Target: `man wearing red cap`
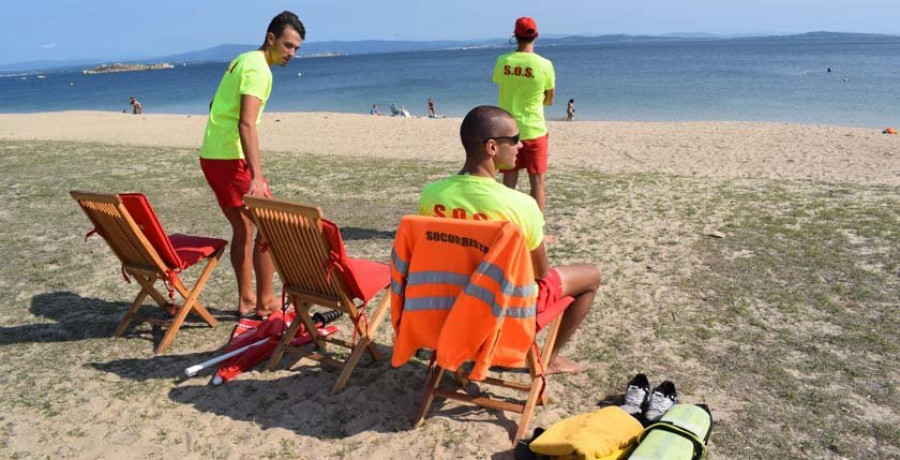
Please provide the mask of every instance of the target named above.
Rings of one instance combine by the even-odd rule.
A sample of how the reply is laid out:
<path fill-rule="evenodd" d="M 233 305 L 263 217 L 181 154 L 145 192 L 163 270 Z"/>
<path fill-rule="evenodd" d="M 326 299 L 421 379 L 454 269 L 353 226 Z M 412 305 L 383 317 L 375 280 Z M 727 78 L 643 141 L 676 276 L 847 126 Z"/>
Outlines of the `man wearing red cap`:
<path fill-rule="evenodd" d="M 534 43 L 538 35 L 536 23 L 532 17 L 521 17 L 516 21 L 514 33 L 517 43 L 517 50 L 498 57 L 493 73 L 493 82 L 499 86 L 499 106 L 511 113 L 515 118 L 521 137 L 522 146 L 518 151 L 514 168 L 502 170 L 504 184 L 508 187 L 515 189 L 518 181 L 518 173 L 520 169 L 526 169 L 529 175 L 531 197 L 535 199 L 541 211 L 544 212 L 546 201 L 544 175 L 547 171 L 548 149 L 548 134 L 544 117 L 543 106 L 553 105 L 555 86 L 555 72 L 551 61 L 534 53 Z"/>

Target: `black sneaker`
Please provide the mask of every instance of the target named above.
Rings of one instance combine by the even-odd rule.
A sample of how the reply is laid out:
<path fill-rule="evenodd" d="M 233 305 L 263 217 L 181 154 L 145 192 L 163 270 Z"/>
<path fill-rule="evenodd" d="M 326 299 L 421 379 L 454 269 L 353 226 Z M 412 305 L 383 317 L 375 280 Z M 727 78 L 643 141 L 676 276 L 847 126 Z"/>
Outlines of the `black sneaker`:
<path fill-rule="evenodd" d="M 677 403 L 677 393 L 674 384 L 670 381 L 664 381 L 654 389 L 650 396 L 644 416 L 647 422 L 652 423 L 657 421 L 673 406 Z"/>
<path fill-rule="evenodd" d="M 534 430 L 531 438 L 518 440 L 514 450 L 514 460 L 538 460 L 544 457 L 532 452 L 529 447 L 530 443 L 539 437 L 545 430 L 539 427 Z"/>
<path fill-rule="evenodd" d="M 620 407 L 632 416 L 638 417 L 641 413 L 647 401 L 650 389 L 650 385 L 648 379 L 645 374 L 639 373 L 630 380 L 626 389 L 625 396 L 625 403 Z"/>

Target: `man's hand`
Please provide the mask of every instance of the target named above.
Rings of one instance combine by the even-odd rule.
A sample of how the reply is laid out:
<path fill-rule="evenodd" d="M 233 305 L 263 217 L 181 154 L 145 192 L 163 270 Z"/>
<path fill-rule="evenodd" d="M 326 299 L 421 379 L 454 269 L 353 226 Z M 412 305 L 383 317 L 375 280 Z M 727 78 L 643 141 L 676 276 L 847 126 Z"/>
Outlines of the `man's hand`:
<path fill-rule="evenodd" d="M 547 90 L 544 92 L 544 96 L 543 105 L 546 106 L 552 106 L 554 102 L 555 98 L 555 88 Z"/>
<path fill-rule="evenodd" d="M 251 179 L 250 186 L 247 195 L 252 196 L 260 196 L 269 197 L 271 196 L 268 184 L 266 183 L 265 179 L 260 177 Z"/>

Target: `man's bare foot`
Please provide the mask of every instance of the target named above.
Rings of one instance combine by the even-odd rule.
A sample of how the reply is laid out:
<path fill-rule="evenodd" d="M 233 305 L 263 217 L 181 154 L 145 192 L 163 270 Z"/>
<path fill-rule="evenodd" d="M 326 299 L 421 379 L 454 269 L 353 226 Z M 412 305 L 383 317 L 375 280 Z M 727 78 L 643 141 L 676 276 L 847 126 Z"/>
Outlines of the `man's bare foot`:
<path fill-rule="evenodd" d="M 277 311 L 280 311 L 282 307 L 280 299 L 276 299 L 273 295 L 261 302 L 255 307 L 255 311 L 258 316 L 265 317 Z"/>
<path fill-rule="evenodd" d="M 550 375 L 554 374 L 577 373 L 581 370 L 580 366 L 575 362 L 567 358 L 560 356 L 558 356 L 550 362 L 546 370 L 546 374 Z"/>
<path fill-rule="evenodd" d="M 253 297 L 243 298 L 239 298 L 239 303 L 237 311 L 237 316 L 242 317 L 251 316 L 255 314 L 256 298 L 254 295 Z"/>

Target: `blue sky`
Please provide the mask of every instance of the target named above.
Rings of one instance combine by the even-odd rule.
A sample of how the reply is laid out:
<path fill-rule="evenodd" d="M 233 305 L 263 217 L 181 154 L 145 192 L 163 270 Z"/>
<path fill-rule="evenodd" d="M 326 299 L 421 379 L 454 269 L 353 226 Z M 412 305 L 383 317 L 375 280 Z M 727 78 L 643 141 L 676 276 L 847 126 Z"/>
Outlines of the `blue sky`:
<path fill-rule="evenodd" d="M 331 40 L 390 39 L 408 40 L 475 39 L 509 36 L 516 16 L 535 16 L 542 34 L 598 35 L 616 33 L 639 34 L 662 34 L 676 32 L 703 32 L 719 34 L 792 33 L 822 30 L 845 32 L 900 34 L 900 2 L 896 0 L 636 0 L 625 1 L 579 0 L 534 1 L 530 0 L 312 0 L 291 2 L 231 0 L 43 0 L 14 1 L 0 17 L 0 64 L 37 60 L 104 59 L 152 57 L 202 49 L 226 43 L 246 44 L 260 42 L 269 19 L 284 8 L 296 12 L 307 26 L 309 42 Z"/>

